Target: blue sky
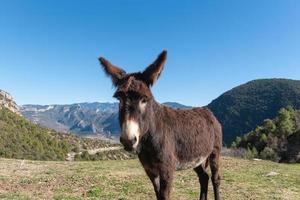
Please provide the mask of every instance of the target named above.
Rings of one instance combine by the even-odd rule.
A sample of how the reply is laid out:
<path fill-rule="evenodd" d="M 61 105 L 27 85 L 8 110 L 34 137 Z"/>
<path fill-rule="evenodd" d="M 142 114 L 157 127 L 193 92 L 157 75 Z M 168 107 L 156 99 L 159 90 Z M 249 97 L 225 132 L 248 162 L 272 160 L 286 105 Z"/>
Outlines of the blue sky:
<path fill-rule="evenodd" d="M 142 70 L 155 59 L 162 49 L 168 49 L 168 59 L 163 73 L 152 90 L 158 102 L 175 101 L 192 106 L 204 106 L 227 90 L 253 79 L 264 78 L 283 78 L 300 79 L 300 1 L 279 0 L 253 0 L 249 1 L 231 0 L 181 1 L 143 1 L 139 0 L 81 1 L 67 0 L 61 1 L 1 0 L 0 13 L 0 88 L 10 92 L 15 98 L 18 104 L 59 104 L 79 102 L 99 102 L 116 101 L 111 97 L 114 90 L 110 81 L 104 74 L 99 65 L 97 58 L 102 55 L 115 64 L 122 67 L 128 72 L 132 72 Z"/>

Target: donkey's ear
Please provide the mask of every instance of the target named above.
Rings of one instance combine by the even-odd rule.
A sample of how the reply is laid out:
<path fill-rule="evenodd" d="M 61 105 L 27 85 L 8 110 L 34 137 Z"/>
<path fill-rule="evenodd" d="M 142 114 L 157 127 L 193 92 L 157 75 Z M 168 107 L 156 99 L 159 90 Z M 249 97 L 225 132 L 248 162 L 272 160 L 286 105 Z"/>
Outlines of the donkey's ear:
<path fill-rule="evenodd" d="M 152 86 L 156 81 L 159 77 L 163 69 L 165 62 L 167 58 L 167 51 L 165 50 L 163 51 L 162 51 L 154 62 L 144 70 L 143 74 L 144 80 L 148 86 Z"/>
<path fill-rule="evenodd" d="M 99 60 L 106 74 L 111 77 L 112 81 L 115 87 L 116 86 L 117 86 L 118 81 L 127 73 L 122 69 L 116 66 L 115 66 L 109 62 L 109 61 L 102 57 L 100 57 Z"/>

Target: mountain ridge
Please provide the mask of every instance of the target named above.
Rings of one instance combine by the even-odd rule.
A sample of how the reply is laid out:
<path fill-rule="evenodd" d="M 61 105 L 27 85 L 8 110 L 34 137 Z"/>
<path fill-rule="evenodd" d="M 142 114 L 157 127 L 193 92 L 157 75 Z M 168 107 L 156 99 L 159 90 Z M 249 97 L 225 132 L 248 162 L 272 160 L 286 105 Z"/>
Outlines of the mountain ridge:
<path fill-rule="evenodd" d="M 284 107 L 291 106 L 295 109 L 300 109 L 300 81 L 296 80 L 279 78 L 272 78 L 270 79 L 258 79 L 250 81 L 235 87 L 225 92 L 211 102 L 207 107 L 212 110 L 212 111 L 221 123 L 223 128 L 224 142 L 230 144 L 236 136 L 242 135 L 248 132 L 255 127 L 263 122 L 264 119 L 270 118 L 274 118 L 279 110 Z"/>
<path fill-rule="evenodd" d="M 296 109 L 300 109 L 300 81 L 289 79 L 276 78 L 272 79 L 258 79 L 250 81 L 235 87 L 223 93 L 206 106 L 214 113 L 222 125 L 224 141 L 226 144 L 230 144 L 236 136 L 245 134 L 258 125 L 262 123 L 264 119 L 275 117 L 280 108 L 288 106 L 292 106 Z M 118 138 L 120 131 L 118 119 L 118 103 L 101 102 L 91 102 L 93 103 L 83 102 L 85 103 L 43 105 L 38 105 L 30 104 L 21 106 L 21 112 L 25 117 L 34 122 L 55 130 L 61 132 L 73 132 L 82 136 L 97 135 L 112 138 Z M 165 105 L 178 109 L 187 109 L 192 107 L 180 104 L 176 102 L 166 102 Z"/>
<path fill-rule="evenodd" d="M 100 137 L 106 137 L 114 139 L 119 136 L 120 132 L 118 117 L 118 103 L 115 102 L 111 103 L 107 102 L 103 103 L 99 102 L 93 102 L 91 103 L 86 102 L 82 103 L 66 104 L 58 105 L 60 104 L 46 105 L 27 104 L 21 106 L 21 111 L 24 116 L 31 121 L 39 124 L 48 128 L 53 129 L 60 132 L 72 132 L 78 134 L 82 136 L 98 135 Z M 165 102 L 164 105 L 179 109 L 179 108 L 184 109 L 190 108 L 192 107 L 175 102 Z"/>

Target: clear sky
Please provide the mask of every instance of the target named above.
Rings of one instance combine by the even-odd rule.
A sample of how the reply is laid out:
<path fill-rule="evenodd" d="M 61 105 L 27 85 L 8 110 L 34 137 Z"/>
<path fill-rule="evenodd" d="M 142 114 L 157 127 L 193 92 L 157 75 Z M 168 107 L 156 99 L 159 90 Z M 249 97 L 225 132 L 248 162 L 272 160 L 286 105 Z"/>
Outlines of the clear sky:
<path fill-rule="evenodd" d="M 198 106 L 206 105 L 224 92 L 238 85 L 254 79 L 263 78 L 283 78 L 300 79 L 300 0 L 207 0 L 183 1 L 101 0 L 78 1 L 72 0 L 25 0 L 0 0 L 0 88 L 9 92 L 14 96 L 18 104 L 61 104 L 79 102 L 112 102 L 113 88 L 110 79 L 105 76 L 99 65 L 97 58 L 102 55 L 115 64 L 122 67 L 128 72 L 132 72 L 142 70 L 155 59 L 162 49 L 168 49 L 168 59 L 163 72 L 152 91 L 159 102 L 174 101 L 189 105 Z"/>

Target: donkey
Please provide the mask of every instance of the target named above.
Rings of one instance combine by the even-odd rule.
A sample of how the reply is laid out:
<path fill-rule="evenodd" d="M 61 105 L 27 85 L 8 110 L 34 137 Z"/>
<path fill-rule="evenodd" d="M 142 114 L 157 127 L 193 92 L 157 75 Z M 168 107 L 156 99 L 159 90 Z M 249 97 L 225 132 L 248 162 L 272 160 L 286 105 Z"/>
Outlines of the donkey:
<path fill-rule="evenodd" d="M 117 88 L 113 96 L 119 100 L 119 121 L 122 132 L 120 137 L 120 141 L 123 145 L 125 150 L 136 152 L 141 163 L 146 173 L 153 184 L 157 200 L 170 200 L 170 193 L 173 176 L 175 171 L 189 168 L 193 168 L 198 176 L 201 187 L 200 190 L 200 200 L 207 199 L 208 185 L 209 176 L 206 171 L 208 164 L 210 164 L 214 194 L 216 200 L 220 199 L 219 189 L 220 183 L 219 169 L 220 167 L 220 153 L 222 145 L 222 132 L 221 125 L 215 117 L 212 112 L 205 108 L 181 109 L 173 109 L 156 102 L 150 89 L 159 77 L 163 69 L 167 56 L 167 52 L 163 51 L 152 64 L 147 67 L 143 72 L 131 73 L 127 73 L 122 69 L 112 64 L 104 58 L 100 56 L 99 60 L 106 74 L 111 77 L 113 85 Z"/>

